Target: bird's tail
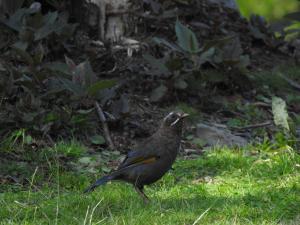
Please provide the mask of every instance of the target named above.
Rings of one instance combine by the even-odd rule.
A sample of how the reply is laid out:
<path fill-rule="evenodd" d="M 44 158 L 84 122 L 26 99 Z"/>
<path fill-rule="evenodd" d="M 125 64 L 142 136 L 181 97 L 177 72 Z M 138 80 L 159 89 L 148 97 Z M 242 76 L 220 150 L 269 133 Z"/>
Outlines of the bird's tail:
<path fill-rule="evenodd" d="M 111 175 L 106 175 L 108 176 L 105 176 L 99 179 L 92 185 L 83 192 L 86 193 L 93 191 L 96 187 L 97 187 L 106 183 L 111 180 L 113 180 L 115 176 Z"/>

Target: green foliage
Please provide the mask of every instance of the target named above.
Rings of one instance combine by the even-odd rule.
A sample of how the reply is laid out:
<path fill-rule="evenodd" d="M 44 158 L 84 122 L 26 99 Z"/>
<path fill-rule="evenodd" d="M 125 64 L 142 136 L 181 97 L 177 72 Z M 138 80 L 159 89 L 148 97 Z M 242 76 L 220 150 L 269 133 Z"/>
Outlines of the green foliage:
<path fill-rule="evenodd" d="M 36 41 L 39 41 L 48 37 L 55 34 L 62 39 L 66 39 L 70 37 L 74 31 L 77 25 L 75 24 L 67 24 L 68 17 L 55 11 L 56 12 L 50 12 L 46 15 L 42 15 L 41 12 L 34 8 L 21 8 L 14 13 L 9 19 L 3 21 L 3 23 L 12 29 L 18 32 L 20 40 L 13 45 L 15 46 L 22 47 L 22 50 L 26 50 L 29 45 Z"/>
<path fill-rule="evenodd" d="M 22 8 L 6 20 L 2 21 L 7 27 L 16 31 L 19 35 L 19 39 L 14 43 L 6 54 L 10 57 L 5 64 L 0 72 L 0 89 L 1 103 L 0 121 L 1 125 L 0 136 L 7 135 L 20 128 L 30 132 L 33 135 L 44 135 L 53 134 L 57 135 L 61 130 L 65 130 L 65 135 L 69 135 L 80 130 L 95 133 L 94 118 L 94 101 L 102 99 L 101 91 L 116 85 L 116 81 L 112 80 L 101 80 L 95 75 L 88 59 L 78 65 L 65 55 L 65 63 L 49 61 L 51 58 L 49 51 L 53 46 L 58 46 L 63 50 L 67 40 L 71 38 L 77 25 L 67 23 L 68 19 L 65 13 L 50 12 L 44 16 L 40 11 L 29 8 Z"/>
<path fill-rule="evenodd" d="M 13 150 L 16 146 L 20 146 L 23 149 L 25 145 L 29 145 L 33 143 L 33 139 L 31 135 L 27 134 L 26 130 L 24 129 L 20 129 L 11 133 L 6 137 L 4 137 L 0 143 L 0 151 L 9 152 Z"/>
<path fill-rule="evenodd" d="M 178 20 L 176 22 L 175 28 L 178 44 L 183 50 L 188 52 L 192 54 L 200 51 L 197 38 L 194 32 L 189 29 L 189 28 L 185 26 Z"/>
<path fill-rule="evenodd" d="M 295 0 L 287 0 L 283 1 L 279 0 L 263 0 L 265 1 L 257 0 L 247 1 L 241 0 L 237 0 L 241 13 L 245 16 L 248 17 L 252 14 L 258 14 L 272 20 L 275 19 L 279 19 L 281 18 L 285 15 L 290 12 L 296 11 L 299 6 L 299 2 Z"/>
<path fill-rule="evenodd" d="M 57 152 L 55 153 L 60 154 L 67 157 L 78 158 L 83 155 L 87 151 L 85 147 L 77 142 L 73 141 L 72 141 L 69 143 L 60 142 L 56 144 L 52 151 Z"/>
<path fill-rule="evenodd" d="M 250 64 L 249 56 L 243 54 L 240 39 L 237 37 L 231 36 L 215 40 L 210 40 L 205 42 L 200 46 L 195 32 L 192 31 L 188 26 L 183 24 L 177 19 L 175 26 L 175 30 L 177 41 L 177 43 L 173 43 L 161 38 L 155 37 L 152 41 L 171 50 L 164 57 L 158 59 L 151 55 L 146 54 L 142 57 L 151 65 L 152 69 L 151 74 L 165 78 L 171 78 L 171 81 L 166 84 L 160 84 L 152 93 L 150 100 L 154 102 L 159 102 L 169 91 L 176 90 L 183 90 L 188 91 L 189 84 L 188 80 L 191 79 L 198 74 L 202 66 L 207 65 L 211 65 L 212 67 L 233 68 L 239 70 L 244 70 Z"/>
<path fill-rule="evenodd" d="M 289 39 L 299 36 L 299 27 L 300 15 L 298 11 L 299 9 L 299 1 L 292 0 L 288 0 L 283 2 L 279 0 L 273 0 L 261 1 L 255 0 L 251 3 L 243 0 L 238 0 L 238 5 L 240 6 L 240 10 L 243 15 L 250 18 L 254 18 L 252 14 L 256 14 L 265 17 L 269 21 L 271 21 L 271 29 L 276 35 L 278 37 Z"/>
<path fill-rule="evenodd" d="M 264 138 L 263 142 L 260 143 L 255 146 L 255 151 L 263 152 L 265 154 L 269 156 L 275 156 L 278 154 L 286 153 L 287 152 L 289 153 L 294 152 L 294 148 L 297 148 L 296 142 L 294 137 L 293 136 L 288 134 L 281 131 L 279 131 L 274 134 L 274 138 L 275 139 L 271 140 L 267 137 Z"/>

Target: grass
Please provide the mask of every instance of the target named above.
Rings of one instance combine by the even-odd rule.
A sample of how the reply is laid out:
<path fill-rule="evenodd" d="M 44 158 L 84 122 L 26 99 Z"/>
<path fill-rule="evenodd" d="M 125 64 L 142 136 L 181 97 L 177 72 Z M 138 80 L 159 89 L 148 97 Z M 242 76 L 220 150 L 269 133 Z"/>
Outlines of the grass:
<path fill-rule="evenodd" d="M 5 186 L 5 192 L 0 193 L 0 224 L 152 224 L 300 224 L 300 156 L 291 150 L 282 150 L 270 153 L 259 152 L 259 147 L 250 147 L 242 150 L 222 149 L 216 149 L 196 159 L 184 160 L 178 159 L 174 167 L 176 169 L 165 175 L 163 179 L 155 184 L 146 188 L 145 192 L 151 199 L 151 203 L 146 206 L 130 185 L 114 182 L 98 188 L 95 192 L 85 195 L 81 191 L 94 180 L 82 174 L 63 170 L 59 163 L 51 171 L 52 182 L 46 182 L 41 186 L 37 186 L 35 179 L 39 173 L 39 167 L 34 171 L 30 179 L 29 186 L 25 189 L 12 186 Z"/>

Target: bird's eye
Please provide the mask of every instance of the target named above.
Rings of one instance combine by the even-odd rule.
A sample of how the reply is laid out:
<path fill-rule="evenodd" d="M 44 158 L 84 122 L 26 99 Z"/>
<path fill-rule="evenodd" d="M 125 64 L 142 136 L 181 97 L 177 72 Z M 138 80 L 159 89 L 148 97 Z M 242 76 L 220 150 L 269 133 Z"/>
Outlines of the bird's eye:
<path fill-rule="evenodd" d="M 165 122 L 166 120 L 169 124 L 173 124 L 174 123 L 175 124 L 178 120 L 179 119 L 177 114 L 172 112 L 165 118 Z"/>
<path fill-rule="evenodd" d="M 171 120 L 174 121 L 177 119 L 177 116 L 173 114 L 171 117 Z"/>

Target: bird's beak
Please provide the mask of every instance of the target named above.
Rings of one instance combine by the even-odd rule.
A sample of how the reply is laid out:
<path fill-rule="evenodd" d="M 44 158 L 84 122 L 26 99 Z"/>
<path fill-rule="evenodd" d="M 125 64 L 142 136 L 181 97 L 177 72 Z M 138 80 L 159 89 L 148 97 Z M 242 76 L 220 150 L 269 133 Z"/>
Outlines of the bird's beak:
<path fill-rule="evenodd" d="M 182 113 L 181 115 L 180 113 L 180 118 L 182 119 L 189 116 L 190 115 L 186 113 Z"/>
<path fill-rule="evenodd" d="M 190 115 L 186 113 L 178 113 L 177 116 L 178 114 L 178 118 L 171 124 L 171 128 L 173 126 L 179 121 L 188 116 Z"/>

